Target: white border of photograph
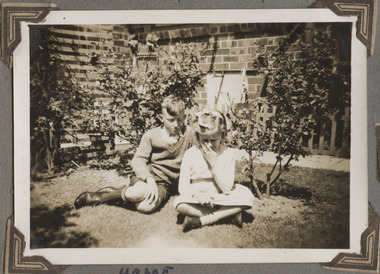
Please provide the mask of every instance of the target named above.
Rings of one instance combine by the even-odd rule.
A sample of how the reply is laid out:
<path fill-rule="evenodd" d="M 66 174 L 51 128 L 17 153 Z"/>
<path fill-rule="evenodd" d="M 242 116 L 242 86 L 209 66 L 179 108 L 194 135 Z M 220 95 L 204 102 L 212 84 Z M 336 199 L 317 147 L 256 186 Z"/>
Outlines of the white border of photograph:
<path fill-rule="evenodd" d="M 350 198 L 350 249 L 243 249 L 165 248 L 106 248 L 72 248 L 30 249 L 30 167 L 29 94 L 29 30 L 28 25 L 33 23 L 22 22 L 22 42 L 14 52 L 14 198 L 15 227 L 25 235 L 26 244 L 24 256 L 41 255 L 54 264 L 129 264 L 136 263 L 140 264 L 183 263 L 257 263 L 294 262 L 329 262 L 339 253 L 360 253 L 360 236 L 368 226 L 368 192 L 367 163 L 367 96 L 366 86 L 367 68 L 367 53 L 366 48 L 356 37 L 355 23 L 352 30 L 351 69 L 352 67 L 351 126 Z M 340 17 L 327 9 L 285 9 L 283 10 L 184 10 L 124 11 L 52 11 L 41 24 L 140 24 L 157 23 L 162 24 L 179 23 L 259 23 L 334 22 L 356 22 L 357 17 Z"/>

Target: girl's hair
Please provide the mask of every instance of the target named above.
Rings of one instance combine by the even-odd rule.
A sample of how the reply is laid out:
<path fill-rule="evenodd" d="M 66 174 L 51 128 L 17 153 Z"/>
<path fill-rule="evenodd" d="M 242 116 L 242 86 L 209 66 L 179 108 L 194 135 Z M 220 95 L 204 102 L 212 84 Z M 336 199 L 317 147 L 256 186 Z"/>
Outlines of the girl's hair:
<path fill-rule="evenodd" d="M 207 109 L 202 111 L 195 114 L 195 119 L 193 124 L 197 137 L 200 135 L 209 135 L 213 134 L 217 132 L 221 132 L 222 134 L 222 138 L 226 137 L 227 135 L 227 123 L 226 118 L 223 113 L 219 112 L 220 111 L 208 110 Z"/>
<path fill-rule="evenodd" d="M 167 112 L 167 113 L 172 116 L 176 116 L 181 113 L 185 111 L 185 105 L 184 101 L 180 98 L 175 96 L 176 95 L 170 95 L 165 98 L 164 99 L 161 105 L 162 112 L 165 108 Z"/>

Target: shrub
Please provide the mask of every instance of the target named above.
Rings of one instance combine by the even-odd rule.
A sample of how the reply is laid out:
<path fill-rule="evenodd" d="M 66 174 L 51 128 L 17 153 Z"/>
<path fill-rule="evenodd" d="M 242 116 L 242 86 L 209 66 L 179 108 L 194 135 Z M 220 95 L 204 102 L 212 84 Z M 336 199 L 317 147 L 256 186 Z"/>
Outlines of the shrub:
<path fill-rule="evenodd" d="M 195 105 L 194 98 L 197 86 L 202 86 L 202 73 L 198 68 L 198 52 L 194 44 L 184 45 L 177 43 L 172 52 L 166 52 L 157 46 L 149 46 L 149 55 L 158 54 L 163 61 L 160 65 L 153 65 L 147 61 L 142 63 L 139 68 L 136 61 L 132 62 L 124 56 L 120 58 L 110 49 L 102 55 L 96 55 L 96 72 L 100 77 L 95 91 L 102 93 L 104 97 L 108 98 L 109 104 L 106 112 L 96 110 L 87 114 L 84 120 L 87 132 L 94 132 L 109 136 L 112 141 L 118 135 L 130 142 L 134 150 L 138 145 L 142 136 L 147 130 L 160 125 L 161 103 L 166 96 L 173 94 L 182 98 L 186 103 L 187 108 Z M 140 49 L 145 46 L 133 39 L 129 44 L 133 49 L 132 53 L 136 56 Z M 109 64 L 103 61 L 107 59 L 117 59 L 123 65 Z M 95 119 L 96 125 L 92 126 Z"/>
<path fill-rule="evenodd" d="M 338 70 L 336 61 L 338 48 L 336 40 L 322 31 L 316 32 L 310 41 L 305 41 L 305 35 L 296 29 L 281 42 L 274 51 L 265 51 L 263 47 L 252 67 L 265 78 L 264 97 L 245 105 L 242 116 L 239 111 L 232 109 L 234 138 L 232 143 L 239 148 L 245 149 L 250 156 L 251 167 L 254 159 L 252 151 L 261 151 L 272 150 L 276 155 L 276 161 L 271 171 L 267 173 L 266 184 L 266 196 L 270 195 L 271 186 L 279 179 L 284 172 L 288 170 L 291 162 L 309 154 L 308 148 L 303 145 L 303 140 L 310 138 L 312 132 L 316 125 L 316 119 L 322 119 L 334 114 L 343 114 L 345 107 L 350 106 L 349 74 Z M 262 123 L 256 117 L 260 105 L 263 101 L 270 106 L 275 108 L 275 114 Z M 255 186 L 258 196 L 261 197 L 260 190 Z M 251 177 L 252 184 L 256 185 L 255 178 Z M 296 52 L 298 57 L 294 58 Z"/>

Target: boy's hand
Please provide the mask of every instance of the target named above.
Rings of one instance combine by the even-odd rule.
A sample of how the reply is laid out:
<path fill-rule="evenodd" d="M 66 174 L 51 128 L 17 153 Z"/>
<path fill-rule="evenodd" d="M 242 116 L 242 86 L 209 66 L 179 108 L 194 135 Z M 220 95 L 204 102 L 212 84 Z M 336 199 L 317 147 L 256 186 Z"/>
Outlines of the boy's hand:
<path fill-rule="evenodd" d="M 149 177 L 146 181 L 147 182 L 146 191 L 144 197 L 146 199 L 143 199 L 149 203 L 149 204 L 154 203 L 156 203 L 158 199 L 158 190 L 156 182 L 154 178 L 153 177 Z"/>
<path fill-rule="evenodd" d="M 211 169 L 213 169 L 217 167 L 217 153 L 213 150 L 212 149 L 209 144 L 203 143 L 201 145 L 201 149 L 200 149 L 205 159 L 210 166 Z"/>

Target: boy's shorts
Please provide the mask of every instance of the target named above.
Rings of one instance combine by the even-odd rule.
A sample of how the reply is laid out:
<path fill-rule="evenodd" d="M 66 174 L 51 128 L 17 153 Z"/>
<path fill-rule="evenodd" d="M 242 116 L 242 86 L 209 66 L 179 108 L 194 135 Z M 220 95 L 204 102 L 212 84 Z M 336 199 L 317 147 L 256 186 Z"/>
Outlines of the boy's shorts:
<path fill-rule="evenodd" d="M 166 182 L 160 179 L 159 177 L 155 176 L 154 177 L 154 178 L 156 181 L 157 186 L 158 190 L 158 199 L 160 204 L 162 204 L 167 200 L 169 199 L 170 195 L 170 185 Z M 135 184 L 140 181 L 145 181 L 139 178 L 134 175 L 132 175 L 130 179 L 130 183 L 129 186 L 133 186 Z"/>

